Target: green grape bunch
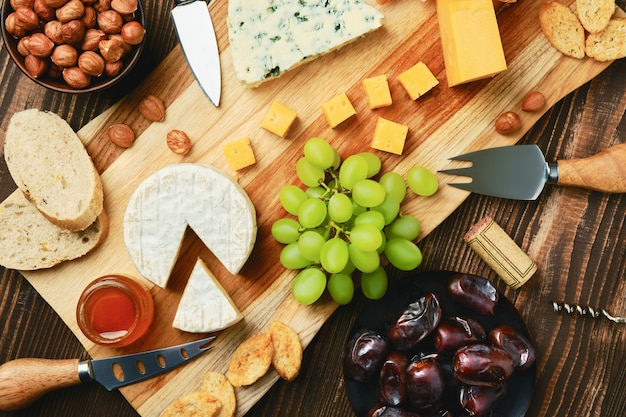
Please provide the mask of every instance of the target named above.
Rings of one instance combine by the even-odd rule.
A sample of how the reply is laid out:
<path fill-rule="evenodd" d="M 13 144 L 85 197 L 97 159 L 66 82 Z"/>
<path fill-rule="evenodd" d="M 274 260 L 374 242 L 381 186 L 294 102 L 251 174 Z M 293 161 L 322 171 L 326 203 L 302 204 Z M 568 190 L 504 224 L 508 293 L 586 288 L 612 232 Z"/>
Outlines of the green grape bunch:
<path fill-rule="evenodd" d="M 382 165 L 380 158 L 373 153 L 365 152 L 350 155 L 342 161 L 338 152 L 325 139 L 314 137 L 305 142 L 303 156 L 296 162 L 296 175 L 306 188 L 291 184 L 281 188 L 279 195 L 281 205 L 291 217 L 283 217 L 273 223 L 271 233 L 276 241 L 285 245 L 280 254 L 280 262 L 285 268 L 298 270 L 291 291 L 298 302 L 305 305 L 315 303 L 327 289 L 334 301 L 341 305 L 348 304 L 354 296 L 356 278 L 360 276 L 360 289 L 367 298 L 378 299 L 386 294 L 388 283 L 388 277 L 381 261 L 381 255 L 397 269 L 408 271 L 419 267 L 423 255 L 415 242 L 420 232 L 420 222 L 415 216 L 400 213 L 400 206 L 406 194 L 407 186 L 417 194 L 427 196 L 435 193 L 438 185 L 436 177 L 426 168 L 415 166 L 407 174 L 407 182 L 396 172 L 383 173 L 376 181 Z"/>

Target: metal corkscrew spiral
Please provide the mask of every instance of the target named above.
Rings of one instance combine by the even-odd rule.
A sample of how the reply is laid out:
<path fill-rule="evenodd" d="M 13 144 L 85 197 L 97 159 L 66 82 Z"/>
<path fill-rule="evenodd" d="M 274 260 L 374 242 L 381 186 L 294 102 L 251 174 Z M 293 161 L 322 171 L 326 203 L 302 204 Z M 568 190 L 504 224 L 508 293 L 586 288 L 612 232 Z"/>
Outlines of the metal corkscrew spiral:
<path fill-rule="evenodd" d="M 598 318 L 603 317 L 613 322 L 621 324 L 626 324 L 626 317 L 617 317 L 610 314 L 604 309 L 600 308 L 596 309 L 589 306 L 583 306 L 576 304 L 571 304 L 563 302 L 556 302 L 552 302 L 554 312 L 559 312 L 564 311 L 570 314 L 577 314 L 581 316 L 590 316 L 595 319 Z"/>

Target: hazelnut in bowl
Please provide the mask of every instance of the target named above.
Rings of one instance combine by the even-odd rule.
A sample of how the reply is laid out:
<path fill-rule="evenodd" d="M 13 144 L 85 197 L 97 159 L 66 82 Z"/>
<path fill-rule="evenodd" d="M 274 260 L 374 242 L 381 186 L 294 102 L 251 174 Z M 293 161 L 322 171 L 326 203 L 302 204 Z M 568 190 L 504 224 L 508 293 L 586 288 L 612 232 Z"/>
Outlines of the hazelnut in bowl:
<path fill-rule="evenodd" d="M 139 59 L 143 48 L 145 33 L 145 16 L 141 0 L 8 0 L 3 2 L 1 12 L 3 41 L 12 59 L 24 74 L 40 85 L 55 91 L 71 94 L 93 92 L 110 87 L 130 72 Z"/>

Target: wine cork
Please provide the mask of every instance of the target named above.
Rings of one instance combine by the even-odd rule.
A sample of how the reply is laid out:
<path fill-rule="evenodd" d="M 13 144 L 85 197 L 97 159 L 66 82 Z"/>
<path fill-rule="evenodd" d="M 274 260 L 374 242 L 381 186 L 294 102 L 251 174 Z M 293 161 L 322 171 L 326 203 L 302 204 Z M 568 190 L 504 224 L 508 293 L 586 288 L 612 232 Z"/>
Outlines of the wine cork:
<path fill-rule="evenodd" d="M 485 217 L 473 226 L 464 237 L 464 240 L 472 250 L 478 254 L 505 282 L 510 287 L 516 289 L 520 287 L 530 279 L 537 270 L 537 265 L 511 238 L 491 217 Z"/>

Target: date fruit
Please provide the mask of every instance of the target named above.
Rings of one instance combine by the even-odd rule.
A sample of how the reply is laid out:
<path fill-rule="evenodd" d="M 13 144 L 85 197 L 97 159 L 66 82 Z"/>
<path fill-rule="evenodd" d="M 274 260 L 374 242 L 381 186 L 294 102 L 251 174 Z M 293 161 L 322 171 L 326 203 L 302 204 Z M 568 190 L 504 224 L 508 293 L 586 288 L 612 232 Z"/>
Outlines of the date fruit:
<path fill-rule="evenodd" d="M 526 337 L 513 327 L 508 325 L 501 325 L 492 329 L 489 334 L 489 339 L 492 344 L 506 351 L 512 358 L 517 369 L 526 369 L 533 365 L 536 359 L 536 352 L 531 342 Z"/>
<path fill-rule="evenodd" d="M 484 341 L 487 337 L 484 328 L 476 321 L 470 318 L 464 318 L 455 316 L 447 318 L 438 326 L 435 332 L 434 342 L 437 352 L 454 352 L 459 348 L 467 345 Z"/>
<path fill-rule="evenodd" d="M 414 347 L 438 326 L 442 316 L 442 312 L 439 300 L 436 294 L 429 293 L 408 305 L 400 314 L 400 315 L 389 331 L 389 338 L 392 344 L 398 349 L 403 350 L 407 350 Z"/>
<path fill-rule="evenodd" d="M 506 393 L 506 384 L 502 383 L 492 387 L 484 386 L 462 386 L 459 392 L 459 401 L 461 405 L 470 416 L 483 416 L 487 414 Z"/>
<path fill-rule="evenodd" d="M 429 415 L 435 412 L 440 408 L 446 385 L 444 373 L 437 362 L 431 358 L 424 358 L 413 362 L 409 366 L 407 370 L 407 393 L 410 404 L 417 412 Z"/>
<path fill-rule="evenodd" d="M 381 369 L 378 381 L 378 399 L 384 404 L 395 406 L 403 404 L 406 399 L 406 373 L 409 362 L 406 356 L 402 352 L 395 351 L 390 353 L 384 362 Z"/>
<path fill-rule="evenodd" d="M 344 373 L 347 378 L 360 382 L 365 382 L 378 373 L 381 365 L 387 356 L 389 351 L 389 344 L 386 339 L 374 331 L 368 330 L 363 330 L 359 332 L 348 342 L 346 354 L 344 358 Z"/>
<path fill-rule="evenodd" d="M 468 274 L 459 274 L 452 275 L 448 283 L 447 289 L 449 294 L 457 303 L 478 313 L 484 315 L 493 315 L 495 307 L 498 301 L 498 292 L 488 279 L 479 276 Z"/>
<path fill-rule="evenodd" d="M 494 386 L 507 380 L 512 374 L 514 370 L 514 362 L 510 355 L 504 350 L 495 346 L 484 344 L 473 344 L 459 349 L 454 356 L 454 373 L 456 378 L 464 384 L 486 386 Z"/>

